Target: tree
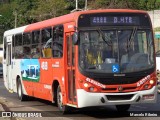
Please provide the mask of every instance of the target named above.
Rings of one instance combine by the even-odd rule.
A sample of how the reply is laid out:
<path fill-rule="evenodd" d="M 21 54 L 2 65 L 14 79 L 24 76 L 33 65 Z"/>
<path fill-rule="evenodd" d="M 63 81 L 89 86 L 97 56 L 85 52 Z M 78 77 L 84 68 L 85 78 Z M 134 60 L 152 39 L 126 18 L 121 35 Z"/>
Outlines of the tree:
<path fill-rule="evenodd" d="M 32 18 L 31 15 L 32 15 L 31 12 L 32 10 L 37 8 L 37 0 L 14 0 L 15 7 L 12 9 L 14 9 L 13 12 L 16 17 L 17 14 L 17 27 L 20 26 L 21 26 L 35 22 L 37 22 L 36 19 Z"/>
<path fill-rule="evenodd" d="M 14 18 L 12 14 L 12 9 L 11 4 L 2 4 L 1 6 L 0 4 L 0 9 L 1 13 L 0 14 L 1 14 L 0 19 L 0 45 L 2 43 L 2 39 L 4 31 L 9 29 L 13 28 L 14 20 Z"/>
<path fill-rule="evenodd" d="M 76 8 L 76 0 L 67 0 L 67 7 L 68 5 L 67 9 L 71 11 Z M 85 6 L 85 0 L 78 0 L 78 7 L 79 9 L 83 9 Z M 89 2 L 90 0 L 87 1 Z"/>
<path fill-rule="evenodd" d="M 91 0 L 90 5 L 89 3 L 90 8 L 94 9 L 103 8 L 110 8 L 108 9 L 115 8 L 123 8 L 136 9 L 147 10 L 151 10 L 160 8 L 160 1 L 156 0 Z"/>
<path fill-rule="evenodd" d="M 48 4 L 44 4 L 44 1 L 44 0 L 38 0 L 36 4 L 36 7 L 30 11 L 31 17 L 32 18 L 38 21 L 44 20 L 50 18 L 62 15 L 68 13 L 67 8 L 66 10 L 67 4 L 65 0 L 45 0 L 45 1 Z"/>

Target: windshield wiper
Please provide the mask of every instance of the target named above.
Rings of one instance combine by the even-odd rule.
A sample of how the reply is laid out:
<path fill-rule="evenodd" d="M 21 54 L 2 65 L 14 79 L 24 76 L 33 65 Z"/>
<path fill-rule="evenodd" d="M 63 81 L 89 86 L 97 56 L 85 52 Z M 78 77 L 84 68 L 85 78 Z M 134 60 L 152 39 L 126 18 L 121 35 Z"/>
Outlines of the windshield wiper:
<path fill-rule="evenodd" d="M 113 45 L 112 44 L 111 40 L 110 39 L 106 37 L 107 39 L 106 41 L 105 36 L 101 29 L 99 29 L 101 28 L 97 29 L 98 33 L 102 36 L 102 40 L 109 46 Z M 109 43 L 109 41 L 110 41 L 110 42 Z"/>
<path fill-rule="evenodd" d="M 137 27 L 134 27 L 130 37 L 127 41 L 127 47 L 129 48 L 130 47 L 132 42 L 134 39 L 135 35 L 137 31 Z"/>

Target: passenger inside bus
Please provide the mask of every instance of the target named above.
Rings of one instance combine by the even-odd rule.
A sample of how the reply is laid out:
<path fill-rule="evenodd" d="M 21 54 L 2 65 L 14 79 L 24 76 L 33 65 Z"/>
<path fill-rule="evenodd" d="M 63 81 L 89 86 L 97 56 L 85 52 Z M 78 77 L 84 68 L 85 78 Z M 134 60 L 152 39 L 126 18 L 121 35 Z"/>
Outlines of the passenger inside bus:
<path fill-rule="evenodd" d="M 87 60 L 89 65 L 97 65 L 102 63 L 103 62 L 102 59 L 102 53 L 103 45 L 102 47 L 100 43 L 99 45 L 100 41 L 98 40 L 100 40 L 98 35 L 97 34 L 96 30 L 95 32 L 90 33 L 91 34 L 89 39 L 89 36 L 88 35 L 90 34 L 86 32 L 85 35 L 85 41 L 86 41 L 88 45 L 87 44 L 86 52 Z"/>
<path fill-rule="evenodd" d="M 63 26 L 58 26 L 60 27 L 56 27 L 54 30 L 53 40 L 53 44 L 52 49 L 53 57 L 58 57 L 59 58 L 63 56 L 63 28 L 60 28 Z"/>
<path fill-rule="evenodd" d="M 137 34 L 136 32 L 133 38 L 131 38 L 131 37 L 133 33 L 130 32 L 132 31 L 125 31 L 124 33 L 123 31 L 123 36 L 119 36 L 119 41 L 121 41 L 119 45 L 121 55 L 120 64 L 121 62 L 121 67 L 123 72 L 128 71 L 126 72 L 131 71 L 135 71 L 135 69 L 143 69 L 143 67 L 145 67 L 149 65 L 148 56 L 148 54 L 143 53 L 139 53 L 141 52 L 137 49 L 139 48 L 138 43 L 135 42 L 138 42 Z"/>
<path fill-rule="evenodd" d="M 120 62 L 121 65 L 125 63 L 128 63 L 130 58 L 128 57 L 130 57 L 131 49 L 129 46 L 129 40 L 131 35 L 131 31 L 125 30 L 124 31 L 122 30 L 120 31 L 118 31 L 118 38 L 119 44 Z"/>
<path fill-rule="evenodd" d="M 52 38 L 50 38 L 45 44 L 42 49 L 42 56 L 46 58 L 48 58 L 52 57 L 52 49 L 51 48 Z"/>
<path fill-rule="evenodd" d="M 35 58 L 39 58 L 41 56 L 40 53 L 40 48 L 38 46 L 36 49 L 35 47 L 35 52 L 31 54 L 34 55 L 31 57 Z"/>
<path fill-rule="evenodd" d="M 30 54 L 31 56 L 31 51 L 30 47 L 29 47 L 25 46 L 27 47 L 23 47 L 23 58 L 31 58 L 31 57 Z"/>

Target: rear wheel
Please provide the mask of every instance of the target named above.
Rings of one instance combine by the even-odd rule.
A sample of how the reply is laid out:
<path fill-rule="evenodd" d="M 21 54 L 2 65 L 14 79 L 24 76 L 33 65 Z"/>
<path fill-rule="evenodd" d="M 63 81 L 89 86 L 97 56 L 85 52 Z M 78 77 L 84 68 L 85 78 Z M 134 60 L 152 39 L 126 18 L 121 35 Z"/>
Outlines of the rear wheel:
<path fill-rule="evenodd" d="M 17 88 L 18 98 L 22 101 L 26 100 L 26 95 L 23 94 L 22 85 L 20 81 L 20 80 L 19 78 Z"/>
<path fill-rule="evenodd" d="M 130 107 L 130 104 L 125 104 L 127 105 L 116 105 L 117 110 L 120 111 L 128 111 Z"/>
<path fill-rule="evenodd" d="M 68 113 L 70 109 L 70 107 L 66 105 L 63 105 L 63 98 L 62 93 L 60 87 L 61 86 L 58 86 L 57 91 L 57 105 L 60 111 L 61 113 L 62 111 L 62 114 Z"/>

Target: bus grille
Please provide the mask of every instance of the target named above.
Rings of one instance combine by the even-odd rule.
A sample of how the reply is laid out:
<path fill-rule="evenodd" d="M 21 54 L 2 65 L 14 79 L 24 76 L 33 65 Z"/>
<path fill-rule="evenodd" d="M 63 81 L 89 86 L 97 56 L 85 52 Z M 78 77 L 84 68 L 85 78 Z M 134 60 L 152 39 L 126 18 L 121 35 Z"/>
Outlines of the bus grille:
<path fill-rule="evenodd" d="M 127 95 L 106 95 L 107 99 L 111 101 L 125 100 L 130 100 L 133 96 L 135 94 L 131 94 Z"/>
<path fill-rule="evenodd" d="M 100 83 L 101 83 L 105 85 L 114 85 L 127 84 L 131 84 L 135 83 L 143 78 L 145 76 L 141 76 L 139 77 L 119 77 L 105 78 L 93 78 L 94 80 L 99 82 Z"/>
<path fill-rule="evenodd" d="M 133 86 L 129 87 L 127 86 L 123 86 L 123 90 L 121 91 L 120 91 L 119 91 L 117 86 L 113 86 L 109 88 L 105 87 L 107 88 L 102 88 L 103 92 L 111 92 L 109 93 L 114 92 L 120 92 L 124 91 L 122 92 L 131 92 L 137 90 L 138 90 L 137 86 Z"/>

